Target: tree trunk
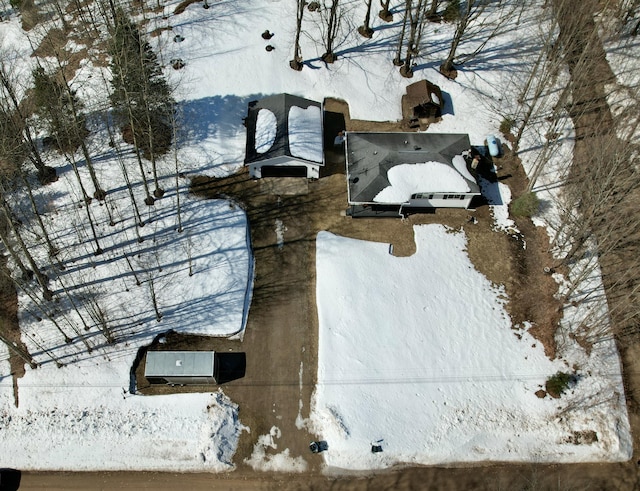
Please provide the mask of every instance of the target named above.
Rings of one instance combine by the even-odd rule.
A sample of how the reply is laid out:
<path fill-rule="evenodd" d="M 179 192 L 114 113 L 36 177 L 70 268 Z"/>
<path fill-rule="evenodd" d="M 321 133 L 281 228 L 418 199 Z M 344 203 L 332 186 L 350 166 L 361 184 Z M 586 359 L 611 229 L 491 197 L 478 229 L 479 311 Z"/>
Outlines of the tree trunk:
<path fill-rule="evenodd" d="M 380 18 L 386 22 L 390 22 L 393 20 L 393 16 L 389 10 L 390 0 L 380 0 L 380 4 L 382 8 L 379 12 L 378 14 L 379 18 Z"/>
<path fill-rule="evenodd" d="M 93 197 L 101 201 L 105 199 L 106 193 L 101 187 L 98 181 L 90 154 L 82 135 L 79 137 L 82 151 L 94 188 Z M 76 106 L 75 98 L 59 60 L 58 58 L 58 65 L 70 103 L 72 111 L 76 134 L 80 129 L 80 118 L 78 109 Z"/>
<path fill-rule="evenodd" d="M 28 180 L 28 179 L 24 174 L 21 168 L 19 170 L 20 177 L 24 184 L 28 194 L 31 208 L 38 222 L 48 247 L 48 252 L 50 257 L 54 257 L 58 254 L 59 250 L 53 243 L 50 238 L 43 221 L 41 216 L 37 208 L 33 194 L 31 185 Z"/>
<path fill-rule="evenodd" d="M 372 0 L 367 0 L 367 9 L 363 25 L 358 28 L 358 32 L 365 38 L 371 38 L 373 34 L 373 30 L 370 26 L 370 17 L 372 5 Z"/>
<path fill-rule="evenodd" d="M 1 201 L 4 214 L 8 225 L 15 237 L 24 255 L 25 256 L 36 279 L 43 291 L 43 298 L 48 301 L 52 300 L 53 294 L 49 289 L 47 285 L 48 279 L 40 270 L 34 259 L 28 249 L 21 235 L 13 221 L 13 213 L 4 196 L 2 196 Z"/>
<path fill-rule="evenodd" d="M 411 10 L 412 6 L 412 0 L 405 0 L 405 7 L 403 20 L 402 25 L 402 29 L 398 41 L 396 53 L 393 63 L 396 66 L 401 66 L 403 63 L 402 57 L 401 57 L 405 34 L 406 30 L 406 26 L 409 20 L 409 14 Z"/>
<path fill-rule="evenodd" d="M 339 25 L 339 18 L 337 14 L 338 4 L 339 6 L 339 0 L 333 0 L 329 9 L 329 16 L 327 21 L 325 41 L 325 52 L 321 58 L 325 63 L 333 63 L 337 58 L 336 54 L 333 51 L 333 46 Z"/>
<path fill-rule="evenodd" d="M 417 53 L 421 37 L 423 18 L 423 4 L 424 0 L 418 0 L 415 8 L 411 8 L 408 14 L 410 29 L 406 54 L 400 72 L 403 77 L 410 78 L 413 76 L 412 62 L 414 57 Z"/>
<path fill-rule="evenodd" d="M 297 0 L 296 11 L 296 33 L 294 43 L 294 56 L 293 60 L 290 60 L 289 64 L 291 68 L 297 71 L 301 71 L 303 67 L 300 45 L 300 37 L 302 26 L 303 17 L 305 8 L 306 2 L 305 0 Z"/>

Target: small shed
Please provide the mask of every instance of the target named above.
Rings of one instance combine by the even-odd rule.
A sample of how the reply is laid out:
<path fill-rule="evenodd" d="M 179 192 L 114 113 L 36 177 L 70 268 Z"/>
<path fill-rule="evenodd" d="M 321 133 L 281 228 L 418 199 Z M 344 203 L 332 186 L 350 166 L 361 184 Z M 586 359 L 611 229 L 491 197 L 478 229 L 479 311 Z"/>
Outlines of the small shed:
<path fill-rule="evenodd" d="M 426 80 L 421 80 L 406 87 L 406 94 L 402 96 L 402 101 L 403 115 L 405 119 L 417 126 L 421 124 L 428 124 L 436 121 L 442 117 L 442 111 L 444 108 L 444 102 L 441 90 L 438 86 Z"/>
<path fill-rule="evenodd" d="M 394 133 L 380 133 L 346 132 L 346 167 L 349 207 L 347 214 L 354 217 L 363 216 L 403 216 L 407 214 L 439 208 L 469 208 L 474 197 L 481 195 L 475 172 L 471 165 L 469 136 L 465 134 L 443 134 L 414 132 Z"/>
<path fill-rule="evenodd" d="M 252 178 L 275 177 L 296 177 L 319 178 L 320 169 L 324 164 L 323 131 L 323 112 L 321 103 L 289 94 L 282 93 L 248 103 L 248 113 L 244 121 L 247 131 L 246 141 L 245 164 L 249 169 L 249 173 Z"/>
<path fill-rule="evenodd" d="M 173 385 L 201 385 L 217 383 L 218 369 L 218 358 L 214 351 L 148 351 L 146 355 L 145 376 L 150 383 L 163 383 Z"/>

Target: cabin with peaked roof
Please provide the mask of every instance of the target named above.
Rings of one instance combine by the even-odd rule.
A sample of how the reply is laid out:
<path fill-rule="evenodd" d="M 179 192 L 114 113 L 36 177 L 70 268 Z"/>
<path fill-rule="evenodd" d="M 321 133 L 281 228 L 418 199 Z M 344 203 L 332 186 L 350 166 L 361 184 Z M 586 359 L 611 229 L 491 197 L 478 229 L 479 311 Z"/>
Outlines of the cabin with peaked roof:
<path fill-rule="evenodd" d="M 442 112 L 444 108 L 444 99 L 440 87 L 426 80 L 421 80 L 406 87 L 406 94 L 402 96 L 401 101 L 404 119 L 408 121 L 411 128 L 423 127 L 426 128 L 428 124 L 438 121 L 442 116 Z"/>
<path fill-rule="evenodd" d="M 289 94 L 284 93 L 249 102 L 247 116 L 244 121 L 247 131 L 246 142 L 245 163 L 252 178 L 275 177 L 303 177 L 315 179 L 319 178 L 320 169 L 324 164 L 323 133 L 323 109 L 321 103 Z"/>
<path fill-rule="evenodd" d="M 354 217 L 369 216 L 404 216 L 410 213 L 437 208 L 469 208 L 474 197 L 481 195 L 475 172 L 471 165 L 469 136 L 465 134 L 408 133 L 379 133 L 347 132 L 345 147 L 349 210 L 347 214 Z"/>

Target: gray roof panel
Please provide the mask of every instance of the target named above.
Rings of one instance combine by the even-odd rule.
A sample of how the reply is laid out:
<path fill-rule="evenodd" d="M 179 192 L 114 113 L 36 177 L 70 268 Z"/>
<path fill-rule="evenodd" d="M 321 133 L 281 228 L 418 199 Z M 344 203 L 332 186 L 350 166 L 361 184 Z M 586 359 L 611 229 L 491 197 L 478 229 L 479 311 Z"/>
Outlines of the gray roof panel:
<path fill-rule="evenodd" d="M 145 377 L 186 376 L 205 376 L 210 377 L 214 375 L 214 359 L 215 355 L 213 351 L 148 351 L 146 355 Z"/>
<path fill-rule="evenodd" d="M 369 133 L 347 132 L 345 144 L 348 186 L 348 198 L 350 204 L 373 203 L 378 193 L 390 185 L 387 175 L 389 169 L 397 165 L 431 162 L 437 162 L 448 165 L 455 170 L 451 160 L 456 156 L 471 148 L 468 134 L 403 133 Z M 481 194 L 477 182 L 471 182 L 463 176 L 469 187 L 471 194 Z M 443 189 L 444 194 L 452 190 Z"/>

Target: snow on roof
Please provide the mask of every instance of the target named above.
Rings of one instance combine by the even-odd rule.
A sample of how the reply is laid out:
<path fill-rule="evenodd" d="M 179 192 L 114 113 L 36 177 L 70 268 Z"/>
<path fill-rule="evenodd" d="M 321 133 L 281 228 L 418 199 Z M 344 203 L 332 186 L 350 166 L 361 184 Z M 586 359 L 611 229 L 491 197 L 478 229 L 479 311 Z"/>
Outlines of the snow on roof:
<path fill-rule="evenodd" d="M 323 164 L 323 141 L 322 108 L 321 103 L 286 93 L 280 93 L 249 102 L 248 107 L 248 112 L 245 122 L 247 129 L 245 151 L 245 164 L 265 161 L 274 158 L 289 157 L 293 160 L 303 160 Z"/>
<path fill-rule="evenodd" d="M 462 176 L 469 181 L 474 182 L 475 180 L 474 176 L 469 172 L 465 158 L 461 155 L 455 155 L 452 159 L 452 163 L 454 167 L 458 172 Z"/>
<path fill-rule="evenodd" d="M 277 119 L 274 113 L 268 109 L 262 108 L 257 112 L 255 135 L 255 148 L 258 153 L 262 154 L 271 149 L 276 139 L 277 127 Z"/>
<path fill-rule="evenodd" d="M 480 194 L 480 189 L 475 179 L 467 169 L 462 153 L 470 148 L 469 137 L 465 134 L 395 133 L 369 133 L 347 132 L 346 150 L 349 203 L 402 203 L 407 201 L 413 193 L 426 192 Z"/>
<path fill-rule="evenodd" d="M 453 168 L 438 162 L 427 162 L 416 164 L 401 164 L 389 169 L 387 175 L 390 185 L 386 187 L 374 197 L 374 202 L 385 203 L 402 203 L 408 201 L 412 195 L 416 193 L 441 192 L 445 190 L 455 193 L 465 193 L 470 191 L 467 181 Z"/>
<path fill-rule="evenodd" d="M 323 133 L 321 107 L 312 105 L 305 108 L 294 106 L 290 106 L 288 117 L 288 128 L 289 146 L 291 155 L 297 157 L 316 162 L 323 162 Z"/>
<path fill-rule="evenodd" d="M 145 371 L 145 377 L 184 376 L 208 376 L 210 377 L 214 375 L 214 367 L 215 353 L 212 351 L 148 351 L 146 356 Z"/>

